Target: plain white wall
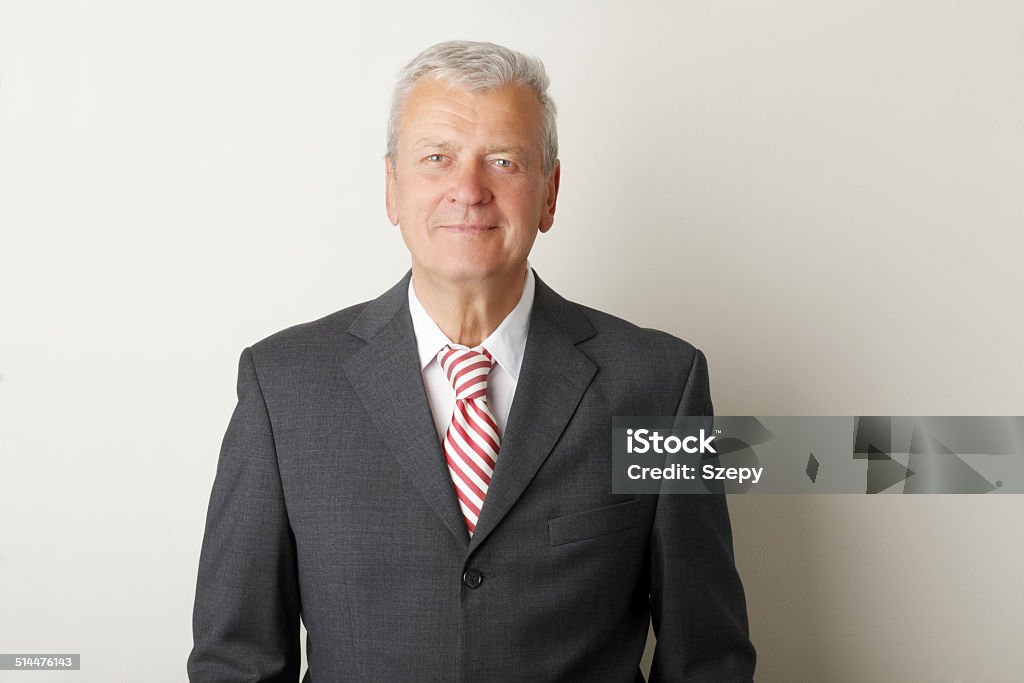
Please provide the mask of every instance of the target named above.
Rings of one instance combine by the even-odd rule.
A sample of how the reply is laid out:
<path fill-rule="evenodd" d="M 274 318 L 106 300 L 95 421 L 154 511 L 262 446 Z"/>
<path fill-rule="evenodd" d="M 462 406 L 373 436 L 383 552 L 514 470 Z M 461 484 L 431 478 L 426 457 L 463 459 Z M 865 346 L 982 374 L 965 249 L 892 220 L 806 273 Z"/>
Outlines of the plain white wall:
<path fill-rule="evenodd" d="M 562 185 L 555 229 L 539 240 L 531 262 L 565 296 L 691 340 L 707 352 L 719 414 L 858 415 L 1024 414 L 1020 259 L 1024 244 L 1024 7 L 1018 2 L 653 2 L 381 3 L 108 0 L 0 2 L 0 652 L 81 652 L 82 672 L 31 675 L 32 681 L 184 681 L 195 576 L 207 503 L 221 439 L 233 406 L 236 363 L 241 348 L 279 329 L 378 295 L 406 271 L 409 257 L 383 212 L 383 146 L 388 97 L 397 70 L 423 46 L 453 37 L 496 41 L 544 58 L 560 113 Z M 763 681 L 901 682 L 1020 681 L 1024 499 L 1014 496 L 851 496 L 732 496 L 735 541 Z"/>

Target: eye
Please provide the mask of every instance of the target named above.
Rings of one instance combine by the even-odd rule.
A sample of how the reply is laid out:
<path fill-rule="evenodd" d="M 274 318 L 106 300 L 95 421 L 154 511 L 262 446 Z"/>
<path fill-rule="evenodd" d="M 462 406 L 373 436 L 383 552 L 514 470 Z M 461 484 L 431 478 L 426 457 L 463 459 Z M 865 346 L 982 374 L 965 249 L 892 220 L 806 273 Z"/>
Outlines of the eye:
<path fill-rule="evenodd" d="M 444 156 L 441 154 L 431 154 L 424 158 L 427 161 L 434 163 L 438 163 L 444 160 Z"/>
<path fill-rule="evenodd" d="M 506 159 L 496 159 L 495 162 L 496 165 L 501 168 L 509 168 L 514 164 L 510 160 Z"/>

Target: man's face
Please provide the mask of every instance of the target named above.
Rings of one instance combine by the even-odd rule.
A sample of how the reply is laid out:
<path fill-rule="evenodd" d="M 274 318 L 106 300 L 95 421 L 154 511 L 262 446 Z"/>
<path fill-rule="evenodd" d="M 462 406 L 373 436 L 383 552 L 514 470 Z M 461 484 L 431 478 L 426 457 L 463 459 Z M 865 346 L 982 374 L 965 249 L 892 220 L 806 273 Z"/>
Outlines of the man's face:
<path fill-rule="evenodd" d="M 545 232 L 552 226 L 559 178 L 558 164 L 548 176 L 543 175 L 541 142 L 542 107 L 534 93 L 524 86 L 510 86 L 477 95 L 441 79 L 423 78 L 412 87 L 401 115 L 397 145 L 397 166 L 393 172 L 386 160 L 386 198 L 388 218 L 399 227 L 412 256 L 414 273 L 440 283 L 455 284 L 492 279 L 510 279 L 523 270 L 538 231 Z"/>

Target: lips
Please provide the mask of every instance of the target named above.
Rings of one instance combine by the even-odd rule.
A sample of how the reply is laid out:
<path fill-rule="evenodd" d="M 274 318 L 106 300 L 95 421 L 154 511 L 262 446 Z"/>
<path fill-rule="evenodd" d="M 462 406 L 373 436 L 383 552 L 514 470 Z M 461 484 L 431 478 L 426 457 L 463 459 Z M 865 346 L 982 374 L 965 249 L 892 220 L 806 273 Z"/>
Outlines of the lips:
<path fill-rule="evenodd" d="M 496 229 L 497 226 L 481 224 L 462 223 L 458 224 L 451 224 L 439 226 L 451 232 L 470 234 L 475 234 L 484 233 Z"/>

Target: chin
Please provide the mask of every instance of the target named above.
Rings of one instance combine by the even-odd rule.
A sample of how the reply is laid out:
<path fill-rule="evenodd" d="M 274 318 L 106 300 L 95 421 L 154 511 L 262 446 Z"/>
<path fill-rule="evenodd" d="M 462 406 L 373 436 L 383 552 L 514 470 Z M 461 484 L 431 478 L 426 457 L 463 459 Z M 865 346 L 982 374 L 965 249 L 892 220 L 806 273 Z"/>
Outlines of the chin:
<path fill-rule="evenodd" d="M 471 262 L 448 263 L 431 270 L 439 280 L 455 283 L 478 281 L 485 280 L 500 274 L 503 269 L 499 266 L 493 265 L 480 261 L 469 261 Z"/>

